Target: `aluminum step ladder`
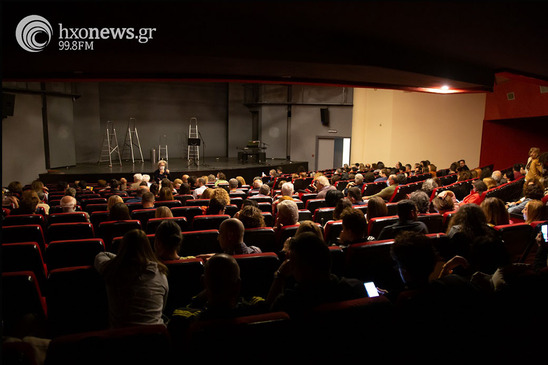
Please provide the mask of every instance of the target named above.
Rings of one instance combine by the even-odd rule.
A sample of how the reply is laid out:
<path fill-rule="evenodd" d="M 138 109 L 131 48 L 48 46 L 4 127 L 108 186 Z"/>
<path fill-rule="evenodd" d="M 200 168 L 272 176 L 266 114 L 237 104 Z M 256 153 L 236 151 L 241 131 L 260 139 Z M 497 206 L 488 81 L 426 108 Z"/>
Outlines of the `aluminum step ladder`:
<path fill-rule="evenodd" d="M 197 118 L 191 117 L 189 125 L 189 138 L 187 150 L 188 166 L 192 164 L 199 166 L 199 143 L 195 142 L 199 140 L 199 135 L 197 122 Z"/>
<path fill-rule="evenodd" d="M 98 163 L 109 162 L 109 167 L 112 167 L 112 154 L 117 153 L 120 166 L 122 166 L 122 161 L 116 133 L 116 129 L 114 127 L 114 123 L 110 121 L 107 121 L 106 134 L 104 138 L 100 155 Z"/>
<path fill-rule="evenodd" d="M 168 153 L 167 138 L 167 134 L 166 136 L 165 134 L 160 137 L 160 142 L 158 148 L 158 161 L 161 160 L 163 160 L 167 161 L 168 159 Z"/>
<path fill-rule="evenodd" d="M 128 126 L 122 150 L 122 160 L 127 155 L 126 151 L 129 151 L 131 161 L 135 164 L 135 149 L 139 152 L 140 159 L 143 164 L 144 160 L 140 143 L 138 132 L 136 126 L 136 122 L 135 118 L 131 117 L 128 122 Z"/>

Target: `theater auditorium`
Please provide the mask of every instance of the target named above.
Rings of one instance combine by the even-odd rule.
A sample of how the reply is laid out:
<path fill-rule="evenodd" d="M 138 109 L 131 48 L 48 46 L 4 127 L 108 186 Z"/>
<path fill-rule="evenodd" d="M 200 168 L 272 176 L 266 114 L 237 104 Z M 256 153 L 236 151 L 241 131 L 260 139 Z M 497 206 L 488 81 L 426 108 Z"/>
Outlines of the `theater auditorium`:
<path fill-rule="evenodd" d="M 408 2 L 374 1 L 277 2 L 25 1 L 5 0 L 2 5 L 2 226 L 1 230 L 2 364 L 177 364 L 226 361 L 303 364 L 368 362 L 437 364 L 546 363 L 544 328 L 548 325 L 548 137 L 548 6 L 542 2 Z"/>

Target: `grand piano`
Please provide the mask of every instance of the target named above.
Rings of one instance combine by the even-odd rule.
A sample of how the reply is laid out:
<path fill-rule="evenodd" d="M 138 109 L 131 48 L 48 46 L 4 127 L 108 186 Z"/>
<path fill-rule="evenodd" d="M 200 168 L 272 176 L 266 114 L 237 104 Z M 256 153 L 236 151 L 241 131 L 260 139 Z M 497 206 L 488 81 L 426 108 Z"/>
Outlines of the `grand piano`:
<path fill-rule="evenodd" d="M 266 146 L 259 141 L 249 141 L 247 145 L 243 148 L 239 148 L 238 157 L 239 162 L 244 163 L 251 162 L 256 163 L 260 163 L 262 164 L 266 162 Z"/>

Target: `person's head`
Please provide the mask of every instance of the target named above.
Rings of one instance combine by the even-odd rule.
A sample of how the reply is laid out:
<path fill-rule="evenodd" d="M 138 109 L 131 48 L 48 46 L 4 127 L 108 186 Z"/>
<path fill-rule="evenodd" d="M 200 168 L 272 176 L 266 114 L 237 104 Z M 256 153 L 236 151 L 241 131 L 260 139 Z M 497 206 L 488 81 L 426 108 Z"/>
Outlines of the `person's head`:
<path fill-rule="evenodd" d="M 37 192 L 45 190 L 44 189 L 44 183 L 40 180 L 34 180 L 31 184 L 31 189 Z"/>
<path fill-rule="evenodd" d="M 484 177 L 482 181 L 486 184 L 487 190 L 489 190 L 497 186 L 498 185 L 496 180 L 491 177 L 486 177 L 485 179 Z"/>
<path fill-rule="evenodd" d="M 207 177 L 208 184 L 209 183 L 214 183 L 216 180 L 216 176 L 213 174 L 209 174 Z"/>
<path fill-rule="evenodd" d="M 344 196 L 343 192 L 336 189 L 331 189 L 333 190 L 328 190 L 325 196 L 325 201 L 326 207 L 335 207 L 338 201 L 344 198 Z"/>
<path fill-rule="evenodd" d="M 418 212 L 416 204 L 412 200 L 408 199 L 400 200 L 397 204 L 397 213 L 400 221 L 405 221 L 416 220 L 418 215 Z"/>
<path fill-rule="evenodd" d="M 457 180 L 460 181 L 464 181 L 468 180 L 472 178 L 472 174 L 470 170 L 466 170 L 461 168 L 462 169 L 458 171 L 458 175 Z"/>
<path fill-rule="evenodd" d="M 314 222 L 310 220 L 305 220 L 301 221 L 297 230 L 295 233 L 295 236 L 306 232 L 310 232 L 313 233 L 323 240 L 323 233 L 321 228 L 319 224 Z"/>
<path fill-rule="evenodd" d="M 155 196 L 159 195 L 160 187 L 161 186 L 157 183 L 152 183 L 149 188 L 149 191 L 155 195 Z"/>
<path fill-rule="evenodd" d="M 144 192 L 141 199 L 141 203 L 143 208 L 150 208 L 154 206 L 155 200 L 155 196 L 152 192 L 148 191 L 147 191 L 145 192 Z"/>
<path fill-rule="evenodd" d="M 525 222 L 529 224 L 535 221 L 543 220 L 543 213 L 544 205 L 541 200 L 532 199 L 527 202 L 522 212 Z"/>
<path fill-rule="evenodd" d="M 203 191 L 201 195 L 201 199 L 210 199 L 213 193 L 214 189 L 208 187 Z"/>
<path fill-rule="evenodd" d="M 231 309 L 237 305 L 241 289 L 240 269 L 238 263 L 231 255 L 224 253 L 218 253 L 207 260 L 204 265 L 203 286 L 204 286 L 207 299 L 207 305 L 209 309 Z"/>
<path fill-rule="evenodd" d="M 118 195 L 115 194 L 110 196 L 107 201 L 107 211 L 110 211 L 115 204 L 119 203 L 123 203 L 123 199 Z"/>
<path fill-rule="evenodd" d="M 240 188 L 241 187 L 247 185 L 245 180 L 243 176 L 236 176 L 237 181 L 238 180 Z"/>
<path fill-rule="evenodd" d="M 492 172 L 491 178 L 494 179 L 498 186 L 501 183 L 503 175 L 501 171 L 500 170 L 496 170 Z"/>
<path fill-rule="evenodd" d="M 206 184 L 206 179 L 203 177 L 199 177 L 198 179 L 197 177 L 196 183 L 197 187 L 200 187 Z"/>
<path fill-rule="evenodd" d="M 348 189 L 347 194 L 348 199 L 353 203 L 356 203 L 362 201 L 362 197 L 361 190 L 359 187 L 352 187 Z"/>
<path fill-rule="evenodd" d="M 60 206 L 61 206 L 63 212 L 74 212 L 76 209 L 77 203 L 76 199 L 72 196 L 65 195 L 65 196 L 61 198 L 60 202 Z"/>
<path fill-rule="evenodd" d="M 167 168 L 167 162 L 164 160 L 159 160 L 157 164 L 158 169 L 163 173 Z"/>
<path fill-rule="evenodd" d="M 179 178 L 175 178 L 177 179 L 174 179 L 173 183 L 173 187 L 178 190 L 181 186 L 183 184 L 183 180 Z M 186 180 L 188 181 L 188 177 Z"/>
<path fill-rule="evenodd" d="M 140 173 L 135 173 L 133 176 L 134 183 L 140 183 L 142 180 L 142 174 Z"/>
<path fill-rule="evenodd" d="M 252 183 L 253 189 L 259 189 L 263 184 L 263 183 L 260 177 L 257 177 L 256 179 L 255 177 Z"/>
<path fill-rule="evenodd" d="M 459 226 L 459 231 L 463 233 L 467 237 L 471 238 L 485 234 L 487 225 L 487 220 L 484 212 L 480 206 L 476 204 L 471 203 L 460 206 L 456 213 L 454 214 L 449 223 L 447 232 L 449 232 L 453 226 Z"/>
<path fill-rule="evenodd" d="M 231 190 L 234 190 L 238 188 L 239 184 L 239 181 L 235 178 L 231 178 L 228 182 L 230 191 Z"/>
<path fill-rule="evenodd" d="M 364 238 L 366 233 L 367 224 L 365 216 L 361 210 L 350 207 L 345 209 L 341 214 L 342 226 L 342 230 L 339 237 L 341 243 L 348 242 L 355 242 L 360 240 Z"/>
<path fill-rule="evenodd" d="M 154 242 L 155 252 L 158 258 L 163 259 L 176 259 L 182 243 L 183 239 L 180 226 L 174 221 L 169 219 L 164 219 L 158 226 L 155 232 L 155 240 Z"/>
<path fill-rule="evenodd" d="M 432 178 L 428 178 L 430 179 L 427 179 L 422 183 L 421 190 L 425 192 L 428 195 L 429 199 L 434 189 L 438 187 L 438 185 L 434 179 Z"/>
<path fill-rule="evenodd" d="M 135 192 L 135 196 L 142 199 L 143 194 L 148 191 L 149 191 L 148 187 L 142 186 L 140 186 Z"/>
<path fill-rule="evenodd" d="M 361 173 L 357 173 L 359 174 L 356 174 L 354 178 L 354 182 L 359 185 L 360 183 L 361 185 L 364 181 L 364 177 Z"/>
<path fill-rule="evenodd" d="M 185 183 L 185 182 L 181 184 L 178 190 L 178 193 L 181 195 L 189 195 L 191 192 L 191 188 L 189 183 Z"/>
<path fill-rule="evenodd" d="M 400 273 L 401 278 L 408 288 L 422 287 L 428 283 L 430 274 L 433 272 L 436 261 L 436 254 L 431 242 L 424 234 L 411 231 L 404 231 L 397 235 L 391 247 L 391 255 L 397 266 Z"/>
<path fill-rule="evenodd" d="M 531 147 L 529 151 L 529 157 L 532 157 L 530 158 L 535 159 L 539 157 L 540 153 L 540 148 L 536 147 Z"/>
<path fill-rule="evenodd" d="M 29 214 L 35 213 L 38 204 L 39 204 L 40 200 L 38 194 L 35 190 L 29 189 L 23 191 L 19 205 L 21 209 Z"/>
<path fill-rule="evenodd" d="M 481 194 L 487 190 L 487 185 L 481 180 L 476 180 L 472 183 L 473 189 L 473 191 L 479 194 Z"/>
<path fill-rule="evenodd" d="M 266 195 L 268 196 L 270 193 L 270 189 L 269 185 L 265 184 L 262 184 L 259 189 L 259 194 Z"/>
<path fill-rule="evenodd" d="M 494 197 L 488 197 L 480 205 L 485 214 L 487 223 L 495 226 L 509 224 L 509 214 L 504 202 L 500 198 Z"/>
<path fill-rule="evenodd" d="M 429 164 L 428 166 L 429 172 L 433 173 L 437 172 L 437 166 L 433 164 Z"/>
<path fill-rule="evenodd" d="M 130 220 L 131 218 L 127 205 L 122 202 L 120 202 L 115 204 L 110 208 L 109 215 L 109 220 Z"/>
<path fill-rule="evenodd" d="M 76 189 L 72 187 L 69 187 L 65 189 L 65 195 L 70 195 L 68 196 L 76 197 L 76 193 L 77 193 Z"/>
<path fill-rule="evenodd" d="M 327 177 L 323 175 L 319 176 L 318 176 L 315 181 L 315 184 L 318 190 L 321 190 L 322 188 L 330 186 L 330 183 Z"/>
<path fill-rule="evenodd" d="M 452 191 L 448 190 L 445 191 L 437 195 L 436 196 L 432 201 L 435 210 L 440 213 L 444 213 L 455 209 L 455 201 L 453 200 L 454 194 Z"/>
<path fill-rule="evenodd" d="M 226 206 L 230 204 L 230 198 L 228 192 L 224 188 L 218 187 L 211 192 L 210 200 L 208 207 L 208 214 L 223 214 Z"/>
<path fill-rule="evenodd" d="M 425 192 L 421 190 L 418 190 L 413 192 L 409 195 L 409 199 L 414 202 L 417 207 L 419 214 L 424 214 L 429 212 L 430 208 L 430 199 L 429 195 Z"/>
<path fill-rule="evenodd" d="M 463 168 L 464 167 L 466 166 L 466 163 L 464 159 L 462 159 L 458 161 L 459 167 Z"/>
<path fill-rule="evenodd" d="M 120 184 L 118 180 L 116 179 L 111 179 L 109 183 L 111 190 L 118 190 L 120 186 Z"/>
<path fill-rule="evenodd" d="M 544 195 L 544 191 L 541 185 L 542 184 L 538 184 L 534 184 L 526 185 L 524 194 L 525 198 L 527 198 L 535 200 L 540 200 L 542 199 Z"/>
<path fill-rule="evenodd" d="M 170 217 L 174 217 L 170 208 L 166 206 L 161 206 L 155 209 L 155 218 L 161 218 Z"/>
<path fill-rule="evenodd" d="M 378 217 L 388 216 L 388 209 L 386 203 L 383 198 L 376 196 L 378 197 L 373 197 L 368 200 L 367 207 L 367 220 L 369 220 L 373 218 Z"/>
<path fill-rule="evenodd" d="M 161 273 L 166 274 L 167 270 L 166 266 L 158 260 L 152 249 L 150 242 L 145 232 L 139 229 L 134 229 L 124 234 L 119 247 L 116 257 L 113 258 L 105 269 L 105 275 L 106 279 L 116 281 L 123 285 L 129 284 L 133 281 L 137 281 L 147 270 L 151 262 L 156 263 L 158 269 Z"/>
<path fill-rule="evenodd" d="M 297 224 L 299 216 L 297 203 L 291 199 L 283 200 L 277 204 L 277 217 L 276 217 L 278 224 L 284 226 Z"/>
<path fill-rule="evenodd" d="M 165 186 L 161 188 L 159 194 L 159 201 L 165 201 L 174 200 L 172 190 L 170 187 Z"/>
<path fill-rule="evenodd" d="M 333 219 L 336 220 L 340 220 L 343 212 L 346 208 L 351 208 L 353 207 L 353 203 L 347 198 L 343 198 L 338 201 L 333 212 Z"/>
<path fill-rule="evenodd" d="M 293 274 L 296 281 L 301 284 L 312 284 L 328 280 L 331 272 L 331 255 L 328 247 L 324 241 L 316 233 L 310 232 L 306 232 L 297 235 L 290 241 L 289 248 L 289 258 L 293 266 Z"/>
<path fill-rule="evenodd" d="M 13 181 L 8 184 L 7 188 L 10 193 L 15 194 L 21 195 L 23 190 L 23 186 L 21 182 L 17 181 Z"/>
<path fill-rule="evenodd" d="M 294 185 L 290 182 L 285 182 L 281 187 L 281 194 L 284 196 L 292 196 L 294 192 Z"/>
<path fill-rule="evenodd" d="M 245 228 L 243 224 L 239 219 L 235 218 L 226 219 L 220 224 L 219 229 L 218 239 L 220 246 L 224 253 L 234 254 L 236 246 L 243 242 L 243 239 L 245 231 Z"/>
<path fill-rule="evenodd" d="M 238 219 L 242 222 L 245 228 L 251 228 L 264 227 L 265 223 L 264 218 L 261 211 L 258 207 L 251 205 L 242 206 L 242 207 L 238 215 Z"/>
<path fill-rule="evenodd" d="M 226 181 L 226 176 L 224 172 L 218 172 L 217 175 L 217 180 L 220 181 Z"/>
<path fill-rule="evenodd" d="M 449 168 L 450 172 L 457 172 L 457 170 L 459 166 L 457 162 L 452 162 Z"/>

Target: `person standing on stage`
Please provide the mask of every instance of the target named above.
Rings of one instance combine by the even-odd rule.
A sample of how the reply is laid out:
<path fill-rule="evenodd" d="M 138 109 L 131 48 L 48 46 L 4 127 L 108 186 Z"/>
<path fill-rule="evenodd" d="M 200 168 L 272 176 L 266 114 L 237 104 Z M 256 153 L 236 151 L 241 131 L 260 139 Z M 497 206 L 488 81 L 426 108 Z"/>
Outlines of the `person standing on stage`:
<path fill-rule="evenodd" d="M 154 173 L 154 178 L 157 183 L 159 183 L 165 178 L 170 179 L 170 173 L 168 168 L 167 170 L 167 162 L 164 160 L 160 160 L 158 163 L 158 168 Z"/>

